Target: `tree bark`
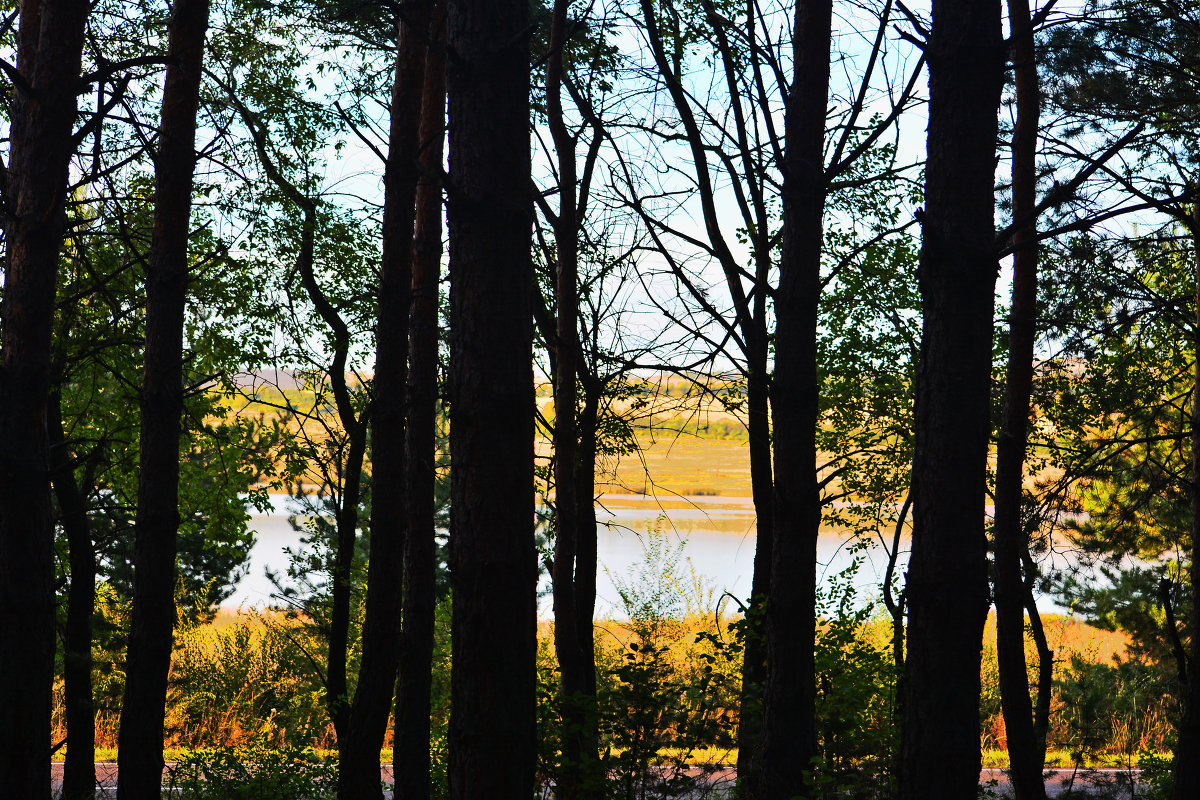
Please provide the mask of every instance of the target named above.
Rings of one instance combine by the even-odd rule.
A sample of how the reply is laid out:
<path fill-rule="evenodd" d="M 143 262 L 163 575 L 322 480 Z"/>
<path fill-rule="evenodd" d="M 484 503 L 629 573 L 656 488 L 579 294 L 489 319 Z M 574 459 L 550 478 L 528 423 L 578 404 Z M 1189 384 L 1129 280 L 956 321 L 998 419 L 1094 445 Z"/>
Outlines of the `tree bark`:
<path fill-rule="evenodd" d="M 68 540 L 70 581 L 68 591 L 63 661 L 66 738 L 62 793 L 63 800 L 93 800 L 96 786 L 95 757 L 95 716 L 92 689 L 92 619 L 95 603 L 96 556 L 83 495 L 76 480 L 67 445 L 61 417 L 61 396 L 57 390 L 52 390 L 48 406 L 48 425 L 52 484 L 61 514 L 61 523 Z"/>
<path fill-rule="evenodd" d="M 449 769 L 450 797 L 526 800 L 534 791 L 536 558 L 533 535 L 533 440 L 531 202 L 530 196 L 528 6 L 524 0 L 451 0 L 448 32 L 449 226 L 451 294 L 450 433 L 452 472 L 451 514 L 452 652 L 453 663 Z"/>
<path fill-rule="evenodd" d="M 436 589 L 435 507 L 439 284 L 442 249 L 442 172 L 445 125 L 445 48 L 446 14 L 445 1 L 434 6 L 431 40 L 426 60 L 420 134 L 421 176 L 417 186 L 414 249 L 409 325 L 408 422 L 406 429 L 406 450 L 408 530 L 405 545 L 403 633 L 394 740 L 395 794 L 410 800 L 427 800 L 430 796 L 430 723 Z"/>
<path fill-rule="evenodd" d="M 69 163 L 88 3 L 78 0 L 29 0 L 21 5 L 17 44 L 17 69 L 26 86 L 14 89 L 11 113 L 10 156 L 4 199 L 7 233 L 7 261 L 4 278 L 3 335 L 0 357 L 0 630 L 5 631 L 0 650 L 0 784 L 11 797 L 49 797 L 50 726 L 54 649 L 54 593 L 53 529 L 47 447 L 46 406 L 50 380 L 50 344 L 58 262 L 63 239 Z"/>
<path fill-rule="evenodd" d="M 138 505 L 135 521 L 134 596 L 119 738 L 118 796 L 123 800 L 160 800 L 163 763 L 163 727 L 175 614 L 176 543 L 178 526 L 179 453 L 183 400 L 183 326 L 188 277 L 188 238 L 195 163 L 195 138 L 205 34 L 208 24 L 209 0 L 177 0 L 169 26 L 168 56 L 176 61 L 166 68 L 155 170 L 155 202 L 151 250 L 147 267 L 147 311 L 141 415 Z"/>
<path fill-rule="evenodd" d="M 813 760 L 818 754 L 815 715 L 814 645 L 815 635 L 816 544 L 821 518 L 821 503 L 816 471 L 819 386 L 816 341 L 826 183 L 824 164 L 824 139 L 829 87 L 832 0 L 799 0 L 793 29 L 794 71 L 786 109 L 783 175 L 783 235 L 779 285 L 775 298 L 776 323 L 774 393 L 774 526 L 769 593 L 766 609 L 767 668 L 759 798 L 810 797 Z"/>
<path fill-rule="evenodd" d="M 1038 263 L 1036 219 L 1036 151 L 1040 101 L 1029 0 L 1007 0 L 1016 87 L 1016 121 L 1012 142 L 1012 216 L 1017 227 L 1013 233 L 1013 281 L 1009 349 L 1002 424 L 997 445 L 995 496 L 994 548 L 997 661 L 1012 783 L 1016 800 L 1045 800 L 1043 773 L 1045 745 L 1038 747 L 1026 660 L 1024 626 L 1025 588 L 1020 565 L 1028 543 L 1021 513 L 1036 330 Z"/>
<path fill-rule="evenodd" d="M 431 2 L 422 2 L 406 7 L 397 20 L 398 46 L 392 95 L 388 154 L 384 179 L 383 239 L 376 334 L 376 359 L 372 403 L 372 485 L 371 532 L 361 664 L 350 719 L 349 740 L 340 744 L 339 797 L 345 800 L 383 797 L 377 768 L 397 683 L 400 658 L 404 557 L 407 522 L 405 499 L 405 440 L 408 339 L 416 198 L 420 152 L 420 125 Z"/>
<path fill-rule="evenodd" d="M 1200 614 L 1194 607 L 1191 619 L 1191 632 L 1188 657 L 1188 678 L 1172 766 L 1172 797 L 1176 800 L 1190 800 L 1200 795 Z M 1191 425 L 1191 501 L 1192 505 L 1190 571 L 1194 602 L 1199 608 L 1196 587 L 1200 587 L 1200 560 L 1197 556 L 1197 543 L 1200 539 L 1200 358 L 1197 357 L 1194 369 L 1193 403 Z M 1197 324 L 1193 336 L 1196 354 L 1200 357 L 1200 202 L 1194 204 L 1190 225 L 1195 263 L 1196 282 L 1194 314 Z"/>
<path fill-rule="evenodd" d="M 902 739 L 901 799 L 907 800 L 975 797 L 980 767 L 979 704 L 982 633 L 988 605 L 984 496 L 989 425 L 993 303 L 997 263 L 994 241 L 994 182 L 997 117 L 1004 61 L 999 0 L 934 0 L 932 33 L 926 47 L 930 73 L 928 153 L 919 280 L 923 311 L 923 329 L 916 389 L 914 475 L 914 527 L 906 590 L 909 608 L 906 715 Z"/>

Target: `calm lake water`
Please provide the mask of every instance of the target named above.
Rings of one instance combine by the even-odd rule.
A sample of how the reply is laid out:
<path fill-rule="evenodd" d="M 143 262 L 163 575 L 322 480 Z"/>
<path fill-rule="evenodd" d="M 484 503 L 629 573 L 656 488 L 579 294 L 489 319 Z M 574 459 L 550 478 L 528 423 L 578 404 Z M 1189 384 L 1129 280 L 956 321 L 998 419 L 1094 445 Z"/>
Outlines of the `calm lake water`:
<path fill-rule="evenodd" d="M 597 614 L 625 616 L 617 585 L 637 585 L 639 574 L 661 574 L 663 563 L 649 564 L 646 558 L 654 540 L 659 539 L 658 551 L 669 554 L 679 548 L 675 572 L 683 591 L 694 596 L 692 574 L 715 598 L 726 592 L 744 600 L 750 592 L 755 546 L 755 518 L 752 501 L 749 497 L 678 497 L 654 499 L 639 495 L 605 495 L 598 513 L 598 553 L 599 561 Z M 299 548 L 301 536 L 288 525 L 288 498 L 276 495 L 273 513 L 253 516 L 249 524 L 257 533 L 257 541 L 250 555 L 249 571 L 225 607 L 263 607 L 272 603 L 273 586 L 266 577 L 266 570 L 283 572 L 289 564 L 285 548 Z M 819 577 L 827 579 L 847 568 L 852 560 L 846 535 L 831 529 L 822 531 L 818 544 Z M 887 558 L 881 547 L 869 549 L 854 582 L 862 602 L 877 598 Z M 546 596 L 539 602 L 540 614 L 549 617 L 550 599 Z M 908 557 L 905 549 L 900 556 L 901 570 Z M 543 578 L 541 590 L 547 591 L 549 582 Z"/>

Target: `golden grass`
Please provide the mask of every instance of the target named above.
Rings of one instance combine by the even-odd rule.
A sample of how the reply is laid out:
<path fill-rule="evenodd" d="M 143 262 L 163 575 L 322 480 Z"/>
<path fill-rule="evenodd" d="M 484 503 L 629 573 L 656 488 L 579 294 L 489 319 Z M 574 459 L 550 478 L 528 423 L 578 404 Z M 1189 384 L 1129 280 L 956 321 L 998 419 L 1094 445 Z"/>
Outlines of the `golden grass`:
<path fill-rule="evenodd" d="M 1081 768 L 1111 768 L 1138 767 L 1139 761 L 1138 753 L 1128 757 L 1124 754 L 1100 753 L 1090 754 L 1080 764 Z M 1046 752 L 1046 768 L 1067 769 L 1073 768 L 1076 764 L 1073 752 L 1062 748 L 1052 748 Z M 1007 769 L 1010 764 L 1008 752 L 1003 749 L 983 749 L 982 754 L 982 764 L 984 769 Z M 1170 758 L 1170 753 L 1156 753 L 1161 758 Z"/>
<path fill-rule="evenodd" d="M 1124 656 L 1130 641 L 1129 636 L 1123 632 L 1103 630 L 1090 625 L 1078 618 L 1066 615 L 1042 613 L 1041 616 L 1046 635 L 1048 647 L 1054 652 L 1055 663 L 1068 663 L 1072 655 L 1078 655 L 1088 662 L 1109 664 L 1115 659 Z M 994 611 L 989 613 L 985 627 L 983 640 L 987 646 L 994 648 L 996 632 L 996 620 Z M 1027 649 L 1030 659 L 1035 658 L 1031 636 L 1027 632 Z"/>

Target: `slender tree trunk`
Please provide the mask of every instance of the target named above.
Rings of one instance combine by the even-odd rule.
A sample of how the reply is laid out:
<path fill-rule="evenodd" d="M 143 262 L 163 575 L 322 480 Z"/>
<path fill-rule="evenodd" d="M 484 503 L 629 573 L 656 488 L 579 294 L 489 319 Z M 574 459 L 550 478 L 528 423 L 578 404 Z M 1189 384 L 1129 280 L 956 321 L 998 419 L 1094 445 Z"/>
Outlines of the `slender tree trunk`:
<path fill-rule="evenodd" d="M 118 795 L 123 800 L 159 800 L 161 792 L 164 711 L 173 637 L 176 541 L 179 520 L 178 499 L 180 430 L 183 410 L 183 326 L 188 277 L 188 237 L 195 162 L 195 135 L 204 41 L 209 12 L 209 0 L 178 0 L 169 25 L 168 56 L 178 60 L 166 68 L 158 146 L 155 162 L 155 204 L 151 250 L 147 268 L 147 311 L 141 417 L 138 505 L 135 522 L 134 596 L 119 739 Z"/>
<path fill-rule="evenodd" d="M 1174 800 L 1191 800 L 1200 795 L 1200 613 L 1194 607 L 1191 619 L 1188 678 L 1172 767 L 1173 796 Z M 1196 353 L 1191 428 L 1192 505 L 1190 573 L 1194 602 L 1200 609 L 1196 587 L 1200 587 L 1200 560 L 1197 556 L 1197 543 L 1200 539 L 1200 202 L 1195 202 L 1191 222 L 1191 231 L 1195 262 L 1196 282 L 1194 313 L 1197 323 L 1194 335 L 1194 344 Z"/>
<path fill-rule="evenodd" d="M 452 585 L 452 713 L 450 729 L 449 780 L 452 799 L 527 800 L 534 791 L 536 558 L 533 536 L 533 440 L 531 204 L 530 195 L 528 5 L 524 0 L 450 0 L 448 36 L 449 224 L 451 295 L 450 434 L 452 473 L 451 581 Z"/>
<path fill-rule="evenodd" d="M 1025 600 L 1032 636 L 1038 656 L 1037 702 L 1034 708 L 1034 728 L 1035 745 L 1042 758 L 1043 765 L 1049 727 L 1050 704 L 1053 688 L 1053 652 L 1050 648 L 1033 592 L 1034 567 L 1027 548 L 1023 560 L 1026 572 Z"/>
<path fill-rule="evenodd" d="M 580 367 L 579 305 L 578 286 L 579 219 L 575 140 L 566 123 L 561 100 L 564 53 L 568 36 L 568 0 L 554 0 L 546 72 L 546 103 L 548 124 L 555 147 L 559 178 L 559 209 L 554 224 L 557 267 L 555 287 L 556 348 L 554 405 L 555 533 L 553 568 L 554 642 L 560 673 L 561 725 L 561 762 L 557 780 L 557 797 L 569 800 L 593 796 L 602 789 L 598 781 L 585 779 L 588 767 L 596 762 L 596 753 L 587 749 L 596 738 L 587 731 L 595 719 L 594 692 L 589 693 L 589 669 L 594 673 L 593 652 L 585 650 L 584 627 L 590 631 L 593 622 L 578 612 L 581 605 L 594 606 L 594 582 L 592 599 L 582 597 L 579 577 L 585 567 L 578 559 L 579 546 L 587 535 L 585 501 L 590 509 L 594 495 L 579 496 L 579 480 L 584 470 L 594 471 L 594 459 L 587 464 L 580 458 L 583 448 L 576 418 Z"/>
<path fill-rule="evenodd" d="M 1042 775 L 1045 753 L 1037 744 L 1026 662 L 1024 626 L 1025 589 L 1021 572 L 1022 556 L 1028 545 L 1021 513 L 1036 330 L 1038 249 L 1036 235 L 1036 150 L 1040 103 L 1032 24 L 1028 0 L 1007 0 L 1016 84 L 1016 121 L 1012 143 L 1012 215 L 1017 227 L 1013 234 L 1014 264 L 1009 350 L 1002 425 L 997 445 L 994 540 L 996 633 L 999 679 L 1012 782 L 1016 800 L 1045 800 L 1045 787 Z"/>
<path fill-rule="evenodd" d="M 348 694 L 347 663 L 351 614 L 352 577 L 358 530 L 369 408 L 356 411 L 346 378 L 346 370 L 351 340 L 349 328 L 339 312 L 322 290 L 314 270 L 316 232 L 319 222 L 316 202 L 283 174 L 267 148 L 267 131 L 257 117 L 234 95 L 228 99 L 236 108 L 249 131 L 265 175 L 302 213 L 302 222 L 295 268 L 305 292 L 317 313 L 333 334 L 333 355 L 326 372 L 333 392 L 335 408 L 347 440 L 347 454 L 342 469 L 343 478 L 335 523 L 336 546 L 332 574 L 332 591 L 325 684 L 325 706 L 340 744 L 348 734 L 350 706 Z"/>
<path fill-rule="evenodd" d="M 762 613 L 769 589 L 774 531 L 772 457 L 769 406 L 769 382 L 765 346 L 760 357 L 756 357 L 748 367 L 747 382 L 747 418 L 751 487 L 756 516 L 756 545 L 752 574 L 751 595 L 747 614 L 750 624 L 745 634 L 739 705 L 737 774 L 741 789 L 747 798 L 758 798 L 763 720 L 763 695 L 767 669 L 767 645 Z"/>
<path fill-rule="evenodd" d="M 582 660 L 583 688 L 589 704 L 586 710 L 583 747 L 585 755 L 593 756 L 598 754 L 594 625 L 597 571 L 597 520 L 595 507 L 596 489 L 595 480 L 599 407 L 603 389 L 593 374 L 584 380 L 584 395 L 577 428 L 579 445 L 575 474 L 578 536 L 576 549 L 575 592 L 576 631 Z M 583 780 L 587 791 L 597 791 L 603 788 L 591 786 L 602 781 L 598 759 L 593 758 L 590 763 L 585 761 Z"/>
<path fill-rule="evenodd" d="M 46 406 L 50 375 L 50 344 L 58 262 L 63 239 L 69 162 L 85 24 L 90 4 L 81 0 L 28 0 L 21 5 L 18 35 L 17 69 L 26 85 L 14 88 L 10 134 L 10 159 L 3 201 L 6 214 L 7 261 L 4 278 L 2 349 L 0 353 L 0 628 L 4 633 L 0 649 L 0 786 L 11 797 L 40 798 L 49 796 L 50 727 L 54 648 L 54 536 L 47 457 Z"/>
<path fill-rule="evenodd" d="M 892 716 L 897 732 L 903 731 L 906 693 L 905 667 L 906 659 L 905 629 L 904 620 L 906 608 L 906 598 L 903 591 L 896 598 L 892 593 L 892 584 L 896 569 L 903 529 L 912 506 L 914 494 L 910 479 L 910 486 L 897 518 L 883 582 L 883 600 L 889 613 L 892 633 L 893 666 L 895 678 L 895 691 L 892 701 Z M 898 786 L 902 780 L 904 760 L 897 746 L 892 753 L 892 769 L 891 782 L 893 786 Z"/>
<path fill-rule="evenodd" d="M 993 301 L 997 264 L 994 242 L 994 183 L 997 116 L 1004 66 L 999 0 L 934 0 L 932 33 L 926 48 L 930 73 L 928 154 L 919 281 L 923 307 L 923 331 L 916 386 L 914 476 L 914 528 L 906 591 L 909 609 L 906 716 L 902 739 L 901 797 L 907 800 L 975 797 L 980 766 L 979 703 L 982 635 L 988 604 L 984 499 L 989 421 Z"/>
<path fill-rule="evenodd" d="M 350 720 L 349 741 L 340 745 L 339 796 L 344 800 L 383 797 L 377 768 L 398 679 L 402 612 L 402 593 L 407 515 L 405 500 L 405 435 L 409 312 L 411 294 L 415 207 L 420 155 L 420 125 L 431 3 L 424 2 L 407 7 L 398 19 L 398 47 L 392 95 L 388 155 L 384 179 L 383 240 L 376 335 L 376 363 L 372 404 L 372 483 L 371 536 L 361 663 Z"/>
<path fill-rule="evenodd" d="M 363 418 L 342 421 L 349 440 L 340 505 L 336 518 L 336 531 L 337 541 L 334 561 L 325 691 L 325 705 L 339 743 L 339 751 L 349 732 L 350 699 L 348 693 L 347 666 L 350 624 L 353 564 L 356 548 L 361 496 L 361 484 L 366 448 L 366 420 L 363 414 Z"/>
<path fill-rule="evenodd" d="M 415 233 L 409 326 L 408 423 L 406 429 L 407 505 L 408 523 L 405 551 L 403 634 L 394 741 L 395 794 L 408 800 L 427 800 L 430 796 L 430 724 L 436 590 L 435 503 L 439 284 L 442 249 L 442 171 L 445 124 L 445 2 L 440 2 L 434 7 L 431 40 L 426 62 L 420 136 L 421 148 L 421 177 L 417 187 Z"/>
<path fill-rule="evenodd" d="M 759 798 L 810 797 L 812 761 L 817 754 L 814 661 L 815 629 L 816 547 L 821 518 L 821 506 L 816 473 L 816 437 L 819 393 L 816 341 L 826 183 L 823 160 L 829 84 L 832 0 L 799 0 L 794 25 L 794 69 L 785 118 L 786 145 L 783 166 L 783 237 L 779 285 L 775 298 L 776 314 L 774 400 L 774 527 L 769 594 L 766 611 L 767 633 L 767 673 Z"/>
<path fill-rule="evenodd" d="M 66 444 L 61 415 L 61 395 L 53 390 L 48 405 L 48 423 L 52 483 L 61 514 L 61 523 L 68 540 L 70 577 L 63 659 L 66 738 L 62 793 L 63 800 L 93 800 L 96 786 L 95 757 L 95 716 L 92 689 L 92 619 L 95 603 L 96 557 L 83 495 L 77 483 Z"/>

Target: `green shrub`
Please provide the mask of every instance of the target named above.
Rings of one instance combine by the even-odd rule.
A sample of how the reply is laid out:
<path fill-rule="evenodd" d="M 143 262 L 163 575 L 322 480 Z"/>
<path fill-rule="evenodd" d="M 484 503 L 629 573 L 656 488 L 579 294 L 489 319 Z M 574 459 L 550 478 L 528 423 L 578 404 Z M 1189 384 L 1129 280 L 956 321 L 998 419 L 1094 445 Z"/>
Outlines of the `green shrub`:
<path fill-rule="evenodd" d="M 1138 765 L 1140 769 L 1139 782 L 1139 795 L 1147 800 L 1165 800 L 1172 796 L 1173 785 L 1172 780 L 1172 759 L 1170 755 L 1152 750 L 1142 750 L 1138 756 Z"/>
<path fill-rule="evenodd" d="M 327 744 L 328 722 L 324 702 L 324 689 L 316 666 L 308 655 L 320 646 L 305 627 L 279 615 L 261 614 L 252 621 L 241 621 L 226 630 L 197 629 L 179 636 L 171 676 L 172 698 L 167 722 L 176 742 L 192 747 L 232 745 L 268 737 L 274 745 Z"/>
<path fill-rule="evenodd" d="M 336 796 L 337 776 L 336 760 L 332 757 L 322 758 L 311 748 L 290 747 L 274 748 L 262 743 L 243 746 L 199 749 L 189 752 L 168 770 L 168 786 L 183 800 L 331 800 Z"/>
<path fill-rule="evenodd" d="M 816 794 L 821 797 L 862 798 L 886 796 L 895 777 L 890 774 L 899 741 L 899 732 L 895 715 L 896 672 L 887 626 L 873 620 L 874 605 L 858 603 L 855 582 L 863 557 L 857 554 L 850 565 L 818 588 L 817 609 L 819 619 L 814 656 L 816 675 L 816 709 L 819 753 L 813 766 Z"/>

